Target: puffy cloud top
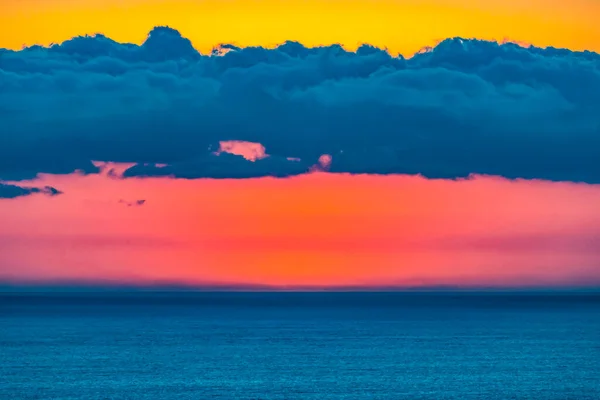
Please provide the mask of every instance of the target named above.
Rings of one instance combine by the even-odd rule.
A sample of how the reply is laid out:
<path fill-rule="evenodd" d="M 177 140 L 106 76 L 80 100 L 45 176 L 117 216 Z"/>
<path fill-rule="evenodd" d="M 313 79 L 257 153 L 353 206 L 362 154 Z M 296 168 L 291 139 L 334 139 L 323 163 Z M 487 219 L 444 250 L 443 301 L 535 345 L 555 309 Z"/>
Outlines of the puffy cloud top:
<path fill-rule="evenodd" d="M 551 48 L 539 48 L 457 38 L 448 39 L 407 59 L 365 44 L 352 53 L 337 45 L 313 48 L 289 41 L 275 48 L 220 46 L 210 55 L 201 55 L 174 29 L 157 26 L 142 45 L 121 44 L 101 35 L 79 37 L 47 48 L 35 46 L 18 51 L 0 50 L 0 180 L 28 179 L 38 173 L 98 172 L 91 160 L 138 163 L 123 176 L 174 176 L 186 178 L 244 178 L 262 176 L 285 176 L 306 173 L 326 155 L 329 172 L 389 174 L 404 173 L 440 178 L 463 177 L 473 173 L 567 181 L 600 182 L 600 61 L 600 54 Z M 268 156 L 251 159 L 218 150 L 220 142 L 259 142 Z"/>

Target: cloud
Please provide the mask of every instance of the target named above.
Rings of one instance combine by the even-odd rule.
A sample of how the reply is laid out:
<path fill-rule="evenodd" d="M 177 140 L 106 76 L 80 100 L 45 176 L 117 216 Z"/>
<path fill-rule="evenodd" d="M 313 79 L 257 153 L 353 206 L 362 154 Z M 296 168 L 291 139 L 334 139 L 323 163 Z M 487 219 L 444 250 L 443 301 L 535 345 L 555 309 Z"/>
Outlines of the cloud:
<path fill-rule="evenodd" d="M 311 164 L 299 158 L 274 156 L 267 154 L 264 147 L 259 143 L 240 141 L 221 141 L 217 150 L 213 152 L 207 152 L 200 156 L 193 159 L 171 164 L 155 164 L 147 163 L 134 165 L 128 168 L 120 175 L 114 176 L 123 178 L 140 177 L 168 177 L 190 179 L 210 178 L 215 179 L 234 179 L 255 178 L 268 176 L 282 178 L 320 171 L 327 171 L 331 163 L 331 156 L 325 154 L 320 156 L 316 164 Z"/>
<path fill-rule="evenodd" d="M 0 179 L 28 179 L 39 173 L 99 172 L 90 160 L 136 163 L 123 176 L 172 176 L 186 178 L 247 178 L 263 176 L 285 177 L 309 172 L 323 155 L 329 155 L 327 169 L 332 173 L 419 174 L 434 178 L 455 178 L 478 174 L 499 175 L 503 177 L 600 183 L 600 112 L 600 54 L 549 48 L 545 49 L 458 38 L 449 39 L 408 59 L 365 44 L 352 53 L 337 45 L 311 48 L 289 41 L 275 48 L 220 46 L 210 55 L 201 55 L 175 30 L 161 26 L 151 31 L 143 45 L 121 44 L 101 35 L 80 37 L 46 48 L 35 46 L 18 51 L 0 50 L 0 115 L 4 128 L 0 139 Z M 218 150 L 225 143 L 259 142 L 252 159 Z"/>
<path fill-rule="evenodd" d="M 146 200 L 145 199 L 141 199 L 133 201 L 128 201 L 121 199 L 118 202 L 118 203 L 126 205 L 128 207 L 138 207 L 143 206 L 146 202 Z"/>
<path fill-rule="evenodd" d="M 188 179 L 210 178 L 221 179 L 237 178 L 238 179 L 271 176 L 283 178 L 308 173 L 311 169 L 312 165 L 302 161 L 290 160 L 286 158 L 273 156 L 257 159 L 253 161 L 247 159 L 240 155 L 223 152 L 221 153 L 208 153 L 198 157 L 181 162 L 177 162 L 167 165 L 147 164 L 138 164 L 125 170 L 121 177 L 127 178 L 134 177 L 174 177 Z"/>
<path fill-rule="evenodd" d="M 41 193 L 50 196 L 55 196 L 63 193 L 55 188 L 50 186 L 46 186 L 41 188 L 37 187 L 25 187 L 16 185 L 1 183 L 0 181 L 0 199 L 11 199 L 19 197 L 26 196 L 37 193 Z"/>
<path fill-rule="evenodd" d="M 250 161 L 255 161 L 259 159 L 262 159 L 267 157 L 266 151 L 263 145 L 259 143 L 246 142 L 242 141 L 221 141 L 219 149 L 215 153 L 215 155 L 219 155 L 223 152 L 242 156 L 246 159 Z"/>

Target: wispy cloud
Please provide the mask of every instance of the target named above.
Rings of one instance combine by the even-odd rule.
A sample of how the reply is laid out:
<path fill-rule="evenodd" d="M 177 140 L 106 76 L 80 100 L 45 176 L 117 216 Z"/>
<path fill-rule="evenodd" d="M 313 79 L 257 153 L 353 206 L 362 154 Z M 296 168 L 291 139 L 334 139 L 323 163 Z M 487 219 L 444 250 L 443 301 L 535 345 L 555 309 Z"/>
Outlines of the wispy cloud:
<path fill-rule="evenodd" d="M 50 186 L 40 187 L 35 187 L 21 186 L 9 184 L 1 183 L 0 181 L 0 199 L 8 199 L 26 196 L 33 194 L 39 193 L 44 194 L 50 196 L 55 196 L 61 194 L 62 192 L 55 188 Z"/>
<path fill-rule="evenodd" d="M 136 200 L 132 201 L 128 201 L 121 199 L 119 201 L 120 204 L 123 204 L 127 206 L 128 207 L 138 207 L 143 206 L 146 202 L 146 200 L 144 199 Z"/>

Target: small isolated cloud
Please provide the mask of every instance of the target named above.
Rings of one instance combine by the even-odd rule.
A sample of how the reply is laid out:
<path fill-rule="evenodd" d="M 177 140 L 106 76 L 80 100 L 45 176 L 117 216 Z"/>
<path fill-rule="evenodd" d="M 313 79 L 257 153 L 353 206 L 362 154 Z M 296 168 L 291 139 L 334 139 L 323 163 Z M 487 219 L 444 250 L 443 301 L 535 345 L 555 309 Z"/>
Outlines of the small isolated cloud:
<path fill-rule="evenodd" d="M 254 161 L 268 157 L 265 149 L 263 145 L 259 143 L 246 142 L 242 141 L 221 141 L 219 145 L 219 149 L 214 153 L 218 155 L 222 153 L 228 153 L 232 154 L 239 155 L 250 161 Z"/>
<path fill-rule="evenodd" d="M 327 171 L 330 169 L 332 161 L 332 156 L 327 154 L 325 154 L 320 156 L 318 160 L 318 164 L 323 171 Z"/>
<path fill-rule="evenodd" d="M 2 183 L 0 181 L 0 199 L 9 199 L 26 196 L 38 193 L 47 195 L 48 196 L 55 196 L 63 193 L 55 188 L 50 186 L 38 187 L 28 187 Z"/>
<path fill-rule="evenodd" d="M 414 174 L 435 178 L 456 178 L 476 174 L 499 175 L 504 177 L 600 183 L 600 57 L 598 53 L 451 38 L 408 59 L 365 44 L 352 53 L 337 45 L 309 48 L 295 42 L 286 42 L 275 48 L 220 46 L 210 55 L 199 54 L 188 40 L 169 27 L 153 28 L 143 45 L 120 44 L 102 35 L 78 37 L 48 48 L 33 46 L 20 51 L 0 50 L 0 180 L 30 179 L 38 173 L 97 173 L 100 169 L 91 160 L 136 164 L 119 176 L 175 176 L 189 178 L 248 178 L 262 176 L 289 176 L 309 172 L 314 164 L 333 173 Z M 326 167 L 318 160 L 325 154 L 332 156 Z"/>
<path fill-rule="evenodd" d="M 128 201 L 121 199 L 118 202 L 127 206 L 128 207 L 138 207 L 143 206 L 146 202 L 146 200 L 145 199 L 141 199 L 132 201 Z"/>

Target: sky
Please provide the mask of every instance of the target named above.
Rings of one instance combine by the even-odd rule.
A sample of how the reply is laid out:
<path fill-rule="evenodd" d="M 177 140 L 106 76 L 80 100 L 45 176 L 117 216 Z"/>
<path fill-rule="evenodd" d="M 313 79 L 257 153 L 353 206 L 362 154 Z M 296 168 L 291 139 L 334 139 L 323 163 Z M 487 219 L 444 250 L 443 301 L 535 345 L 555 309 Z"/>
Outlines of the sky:
<path fill-rule="evenodd" d="M 168 25 L 174 27 L 191 40 L 199 51 L 207 53 L 218 43 L 231 43 L 241 47 L 250 46 L 274 46 L 287 40 L 299 41 L 308 46 L 339 43 L 353 50 L 362 43 L 368 43 L 406 56 L 446 38 L 455 36 L 493 40 L 507 39 L 543 46 L 565 47 L 577 50 L 600 50 L 600 28 L 597 23 L 597 17 L 600 13 L 600 2 L 593 0 L 552 1 L 540 0 L 261 0 L 0 0 L 0 47 L 18 49 L 25 45 L 59 43 L 77 35 L 102 33 L 118 41 L 140 44 L 153 26 Z"/>
<path fill-rule="evenodd" d="M 577 0 L 569 3 L 446 0 L 414 1 L 294 1 L 22 0 L 0 0 L 0 179 L 0 282 L 160 284 L 293 287 L 543 287 L 600 285 L 600 88 L 600 29 L 592 18 L 600 13 L 599 1 Z"/>

